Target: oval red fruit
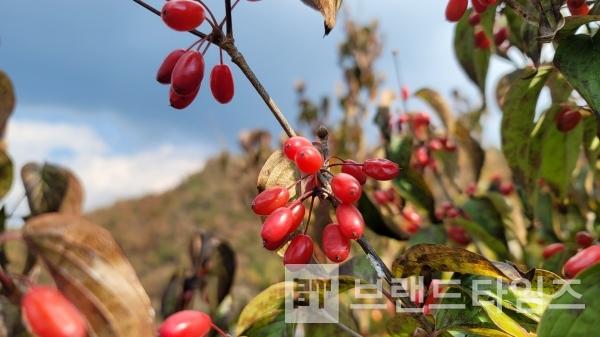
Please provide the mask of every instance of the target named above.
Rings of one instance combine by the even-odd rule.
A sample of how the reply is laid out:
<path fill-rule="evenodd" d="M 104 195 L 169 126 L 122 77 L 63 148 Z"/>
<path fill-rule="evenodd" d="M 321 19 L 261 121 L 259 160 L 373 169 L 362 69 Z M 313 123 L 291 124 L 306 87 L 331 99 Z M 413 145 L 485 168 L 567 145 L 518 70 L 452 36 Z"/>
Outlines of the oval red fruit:
<path fill-rule="evenodd" d="M 588 15 L 590 9 L 588 5 L 584 3 L 581 7 L 577 8 L 569 8 L 570 13 L 575 16 L 576 15 Z"/>
<path fill-rule="evenodd" d="M 352 175 L 344 173 L 339 173 L 332 178 L 331 182 L 331 186 L 333 194 L 343 203 L 352 203 L 356 201 L 360 198 L 362 191 L 361 184 Z"/>
<path fill-rule="evenodd" d="M 367 180 L 367 176 L 362 170 L 362 166 L 358 165 L 342 165 L 341 171 L 354 177 L 361 185 L 365 184 Z M 357 164 L 355 161 L 351 160 L 344 160 L 344 163 L 349 164 Z"/>
<path fill-rule="evenodd" d="M 87 331 L 85 318 L 71 301 L 57 289 L 49 286 L 34 286 L 23 296 L 21 304 L 23 320 L 36 335 L 40 337 L 82 337 L 87 336 Z"/>
<path fill-rule="evenodd" d="M 582 6 L 586 3 L 586 0 L 567 0 L 567 6 L 570 8 L 578 8 Z"/>
<path fill-rule="evenodd" d="M 287 242 L 288 236 L 285 236 L 284 238 L 279 241 L 275 242 L 263 242 L 263 247 L 268 250 L 270 251 L 274 251 L 277 250 L 282 247 L 285 242 Z"/>
<path fill-rule="evenodd" d="M 594 242 L 594 240 L 592 236 L 586 231 L 581 231 L 575 234 L 575 242 L 582 248 L 586 248 L 591 246 Z"/>
<path fill-rule="evenodd" d="M 491 44 L 490 41 L 483 30 L 481 30 L 474 34 L 474 43 L 476 48 L 479 49 L 484 50 L 489 48 Z"/>
<path fill-rule="evenodd" d="M 547 259 L 559 252 L 564 250 L 567 247 L 562 243 L 554 243 L 545 247 L 542 252 L 543 259 Z"/>
<path fill-rule="evenodd" d="M 232 73 L 230 67 L 226 64 L 219 64 L 214 67 L 211 72 L 210 78 L 210 82 L 211 92 L 216 101 L 222 104 L 226 104 L 230 102 L 234 95 L 234 82 Z"/>
<path fill-rule="evenodd" d="M 286 156 L 291 160 L 295 160 L 295 156 L 299 150 L 301 148 L 305 146 L 312 146 L 311 141 L 304 137 L 294 136 L 296 137 L 291 137 L 286 140 L 283 145 L 283 151 Z"/>
<path fill-rule="evenodd" d="M 404 85 L 401 88 L 401 94 L 403 101 L 406 101 L 410 96 L 410 90 L 408 86 Z"/>
<path fill-rule="evenodd" d="M 451 22 L 455 22 L 459 21 L 466 11 L 468 4 L 468 0 L 449 0 L 446 8 L 445 15 L 447 20 Z"/>
<path fill-rule="evenodd" d="M 187 51 L 179 60 L 172 71 L 171 82 L 172 86 L 176 93 L 185 96 L 192 94 L 201 84 L 204 74 L 204 59 L 202 54 L 195 50 Z M 181 1 L 188 1 L 186 0 L 178 0 Z"/>
<path fill-rule="evenodd" d="M 269 215 L 275 210 L 286 205 L 290 197 L 288 189 L 282 186 L 275 186 L 265 190 L 256 196 L 252 203 L 252 209 L 255 214 L 260 215 Z"/>
<path fill-rule="evenodd" d="M 599 262 L 600 262 L 600 245 L 593 245 L 581 251 L 569 259 L 565 264 L 563 270 L 563 274 L 568 278 L 573 278 L 582 271 L 586 269 Z"/>
<path fill-rule="evenodd" d="M 323 250 L 327 258 L 333 262 L 340 263 L 346 260 L 349 255 L 351 246 L 350 240 L 342 233 L 340 227 L 337 223 L 327 224 L 323 230 L 322 235 L 322 244 Z"/>
<path fill-rule="evenodd" d="M 294 237 L 290 243 L 285 253 L 283 258 L 283 262 L 287 269 L 293 272 L 300 270 L 307 264 L 309 263 L 313 254 L 314 248 L 314 244 L 312 239 L 309 235 L 299 234 Z"/>
<path fill-rule="evenodd" d="M 176 109 L 184 109 L 186 108 L 193 102 L 197 95 L 200 89 L 200 85 L 192 94 L 186 96 L 178 94 L 174 91 L 172 87 L 170 88 L 169 95 L 169 101 L 171 106 Z"/>
<path fill-rule="evenodd" d="M 170 316 L 164 321 L 159 329 L 159 333 L 160 337 L 200 337 L 205 335 L 210 331 L 212 322 L 210 316 L 202 312 L 194 310 L 184 310 L 175 313 Z"/>
<path fill-rule="evenodd" d="M 312 146 L 305 146 L 299 149 L 295 156 L 294 160 L 299 170 L 306 174 L 313 174 L 319 171 L 323 164 L 323 158 L 320 152 L 316 148 Z"/>
<path fill-rule="evenodd" d="M 480 15 L 478 13 L 474 12 L 472 12 L 469 17 L 468 21 L 469 25 L 474 26 L 478 25 L 481 21 Z"/>
<path fill-rule="evenodd" d="M 478 0 L 471 0 L 471 3 L 475 14 L 479 14 L 485 12 L 488 6 L 480 4 Z M 479 23 L 478 21 L 476 24 L 472 24 L 473 26 Z M 472 12 L 471 17 L 473 14 Z M 470 20 L 469 23 L 471 23 Z"/>
<path fill-rule="evenodd" d="M 156 79 L 159 83 L 164 84 L 171 84 L 171 79 L 172 73 L 175 66 L 179 60 L 186 52 L 184 49 L 176 49 L 169 54 L 165 59 L 161 65 L 157 73 Z"/>
<path fill-rule="evenodd" d="M 478 0 L 480 4 L 485 6 L 489 6 L 493 5 L 496 1 L 497 0 Z"/>
<path fill-rule="evenodd" d="M 305 207 L 301 201 L 300 200 L 296 200 L 288 205 L 286 207 L 290 209 L 292 213 L 292 224 L 289 230 L 288 231 L 288 235 L 295 231 L 299 226 L 304 218 L 305 214 Z"/>
<path fill-rule="evenodd" d="M 267 218 L 263 224 L 261 231 L 261 236 L 263 240 L 263 243 L 276 242 L 282 240 L 286 235 L 291 227 L 293 219 L 293 215 L 291 210 L 286 207 L 280 207 L 271 213 Z"/>
<path fill-rule="evenodd" d="M 189 0 L 179 0 L 177 1 L 167 1 L 163 7 L 161 12 L 161 16 L 165 24 L 172 29 L 178 31 L 189 31 L 195 29 L 204 21 L 205 17 L 204 8 L 198 2 Z"/>
<path fill-rule="evenodd" d="M 346 238 L 351 239 L 357 239 L 363 234 L 365 225 L 362 215 L 358 209 L 351 204 L 343 203 L 337 206 L 336 215 L 338 223 L 342 232 Z"/>
<path fill-rule="evenodd" d="M 577 110 L 569 110 L 564 112 L 560 118 L 557 122 L 557 129 L 561 132 L 565 133 L 572 130 L 578 125 L 582 118 L 581 113 Z"/>
<path fill-rule="evenodd" d="M 507 181 L 502 181 L 498 187 L 498 190 L 502 195 L 507 196 L 513 193 L 514 191 L 514 186 L 512 182 Z"/>
<path fill-rule="evenodd" d="M 384 181 L 390 180 L 394 178 L 398 175 L 400 170 L 399 165 L 389 160 L 381 158 L 372 158 L 366 160 L 363 165 L 362 170 L 366 175 L 377 180 Z"/>
<path fill-rule="evenodd" d="M 507 27 L 500 27 L 494 34 L 494 42 L 496 46 L 499 46 L 507 40 L 509 35 L 509 31 Z"/>
<path fill-rule="evenodd" d="M 375 190 L 373 193 L 374 198 L 376 201 L 378 203 L 382 205 L 387 204 L 389 201 L 388 196 L 386 192 L 381 190 Z"/>
<path fill-rule="evenodd" d="M 471 243 L 471 239 L 464 228 L 459 226 L 454 226 L 452 225 L 447 227 L 447 233 L 449 238 L 456 243 L 460 245 L 465 246 Z"/>

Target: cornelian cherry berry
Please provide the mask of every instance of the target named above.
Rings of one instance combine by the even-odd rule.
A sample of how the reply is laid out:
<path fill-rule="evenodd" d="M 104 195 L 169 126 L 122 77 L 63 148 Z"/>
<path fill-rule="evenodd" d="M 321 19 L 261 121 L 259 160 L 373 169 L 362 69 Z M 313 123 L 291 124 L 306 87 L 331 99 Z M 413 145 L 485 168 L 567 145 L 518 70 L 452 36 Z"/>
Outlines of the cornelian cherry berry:
<path fill-rule="evenodd" d="M 567 0 L 567 6 L 570 8 L 578 8 L 582 6 L 586 3 L 586 0 Z"/>
<path fill-rule="evenodd" d="M 370 177 L 381 181 L 385 181 L 390 180 L 394 178 L 398 175 L 400 170 L 399 165 L 389 160 L 381 158 L 372 158 L 366 160 L 363 165 L 362 168 L 363 173 Z"/>
<path fill-rule="evenodd" d="M 592 236 L 586 231 L 581 231 L 576 233 L 575 237 L 575 241 L 581 248 L 585 248 L 589 247 L 593 244 L 594 240 Z"/>
<path fill-rule="evenodd" d="M 509 35 L 509 31 L 507 27 L 501 27 L 495 32 L 494 33 L 494 42 L 496 46 L 499 46 L 507 40 Z"/>
<path fill-rule="evenodd" d="M 179 60 L 186 52 L 184 49 L 176 49 L 169 54 L 165 59 L 161 65 L 157 73 L 156 79 L 159 83 L 164 84 L 171 84 L 171 79 L 172 73 L 175 66 Z"/>
<path fill-rule="evenodd" d="M 389 201 L 388 196 L 386 192 L 381 190 L 376 190 L 373 192 L 373 196 L 376 202 L 379 204 L 383 205 L 388 203 Z"/>
<path fill-rule="evenodd" d="M 402 100 L 405 101 L 410 97 L 410 90 L 408 86 L 404 85 L 401 88 L 401 92 Z"/>
<path fill-rule="evenodd" d="M 428 149 L 423 146 L 417 148 L 415 155 L 416 163 L 417 161 L 418 166 L 423 167 L 424 167 L 429 163 L 430 159 L 430 158 L 429 154 L 427 150 Z"/>
<path fill-rule="evenodd" d="M 468 0 L 449 0 L 446 9 L 445 14 L 447 21 L 454 22 L 459 21 L 466 11 L 468 4 Z"/>
<path fill-rule="evenodd" d="M 296 200 L 288 205 L 286 207 L 290 209 L 292 213 L 292 223 L 287 235 L 286 236 L 290 234 L 296 230 L 302 222 L 304 218 L 305 212 L 306 210 L 304 205 L 303 204 L 300 200 Z"/>
<path fill-rule="evenodd" d="M 568 110 L 563 113 L 559 113 L 560 117 L 557 121 L 557 129 L 561 132 L 565 133 L 572 130 L 578 125 L 582 118 L 581 113 L 577 110 Z"/>
<path fill-rule="evenodd" d="M 478 0 L 481 5 L 484 5 L 489 7 L 489 6 L 493 5 L 496 1 L 497 0 Z"/>
<path fill-rule="evenodd" d="M 569 7 L 569 10 L 572 15 L 588 15 L 590 9 L 588 5 L 584 3 L 581 7 L 577 8 L 573 8 Z"/>
<path fill-rule="evenodd" d="M 292 211 L 286 207 L 280 207 L 271 213 L 264 222 L 261 231 L 261 236 L 263 240 L 263 243 L 268 242 L 276 242 L 281 240 L 285 237 L 292 225 L 293 217 Z"/>
<path fill-rule="evenodd" d="M 475 14 L 479 14 L 485 12 L 488 6 L 480 4 L 478 0 L 471 0 L 471 3 Z M 473 26 L 479 23 L 479 22 L 475 24 L 472 24 Z M 471 23 L 470 20 L 469 23 Z"/>
<path fill-rule="evenodd" d="M 358 165 L 354 165 L 358 163 L 352 160 L 344 160 L 344 163 L 350 165 L 342 165 L 341 171 L 354 177 L 361 185 L 365 184 L 367 180 L 367 176 L 362 170 L 362 166 Z"/>
<path fill-rule="evenodd" d="M 201 337 L 205 335 L 210 331 L 212 322 L 210 316 L 202 312 L 194 310 L 185 310 L 174 313 L 164 321 L 159 329 L 159 337 Z"/>
<path fill-rule="evenodd" d="M 413 123 L 416 129 L 417 128 L 421 126 L 428 126 L 430 123 L 430 119 L 429 115 L 425 112 L 421 112 L 423 111 L 416 113 L 413 118 Z"/>
<path fill-rule="evenodd" d="M 363 234 L 365 225 L 362 215 L 358 209 L 351 204 L 343 203 L 337 206 L 336 215 L 338 223 L 342 232 L 346 238 L 351 239 L 357 239 Z"/>
<path fill-rule="evenodd" d="M 284 238 L 276 242 L 264 242 L 263 240 L 263 247 L 268 250 L 270 251 L 274 251 L 277 250 L 282 247 L 285 242 L 287 242 L 288 237 L 286 235 Z"/>
<path fill-rule="evenodd" d="M 296 154 L 294 160 L 299 170 L 306 174 L 313 174 L 319 171 L 323 164 L 323 158 L 320 152 L 314 147 L 311 145 L 309 146 L 305 146 L 299 149 Z"/>
<path fill-rule="evenodd" d="M 471 196 L 476 192 L 477 188 L 477 184 L 474 182 L 470 182 L 466 187 L 464 191 L 465 191 L 465 194 L 469 195 L 467 196 Z"/>
<path fill-rule="evenodd" d="M 468 19 L 468 21 L 469 25 L 474 26 L 478 25 L 481 21 L 481 17 L 480 16 L 477 12 L 473 11 L 470 15 Z M 473 0 L 476 1 L 478 0 Z"/>
<path fill-rule="evenodd" d="M 275 186 L 265 190 L 256 196 L 252 203 L 252 209 L 255 214 L 260 215 L 269 215 L 275 210 L 286 205 L 288 202 L 290 196 L 287 188 L 280 186 Z"/>
<path fill-rule="evenodd" d="M 283 262 L 287 269 L 293 272 L 300 270 L 307 264 L 309 263 L 313 254 L 314 248 L 314 244 L 312 239 L 310 236 L 303 234 L 297 234 L 291 241 L 285 253 L 283 258 Z"/>
<path fill-rule="evenodd" d="M 312 146 L 311 141 L 303 137 L 295 136 L 296 137 L 291 137 L 286 140 L 283 145 L 283 151 L 286 156 L 291 160 L 295 160 L 295 157 L 300 148 L 307 146 Z"/>
<path fill-rule="evenodd" d="M 429 150 L 433 152 L 442 150 L 444 147 L 443 143 L 438 139 L 433 139 L 429 142 L 428 146 Z"/>
<path fill-rule="evenodd" d="M 455 208 L 450 208 L 446 213 L 446 217 L 451 218 L 449 219 L 454 219 L 459 217 L 460 216 L 460 212 L 459 210 Z"/>
<path fill-rule="evenodd" d="M 468 235 L 466 231 L 463 227 L 451 225 L 447 227 L 447 233 L 449 238 L 456 243 L 460 245 L 465 246 L 471 243 L 471 239 Z"/>
<path fill-rule="evenodd" d="M 191 50 L 185 53 L 179 60 L 175 66 L 172 73 L 171 80 L 173 90 L 180 95 L 185 96 L 192 94 L 201 84 L 204 74 L 204 68 L 205 68 L 203 55 L 199 51 Z M 175 2 L 188 1 L 186 0 L 180 0 Z"/>
<path fill-rule="evenodd" d="M 176 1 L 167 1 L 163 7 L 161 12 L 161 16 L 166 25 L 172 29 L 178 31 L 189 31 L 197 28 L 205 20 L 205 14 L 203 6 L 198 3 L 199 2 L 188 0 L 180 0 Z"/>
<path fill-rule="evenodd" d="M 563 274 L 568 278 L 572 278 L 578 275 L 579 273 L 597 263 L 600 262 L 600 245 L 593 245 L 579 252 L 568 260 L 565 264 L 563 268 Z"/>
<path fill-rule="evenodd" d="M 481 30 L 476 33 L 475 32 L 474 41 L 475 47 L 478 49 L 484 50 L 489 48 L 491 44 L 490 41 L 483 30 Z"/>
<path fill-rule="evenodd" d="M 222 104 L 226 104 L 230 102 L 234 95 L 234 82 L 232 73 L 230 67 L 226 64 L 219 64 L 214 67 L 211 72 L 210 77 L 210 84 L 211 92 L 216 101 Z"/>
<path fill-rule="evenodd" d="M 340 263 L 344 261 L 348 258 L 350 251 L 351 245 L 350 241 L 342 232 L 339 225 L 337 223 L 327 224 L 323 230 L 322 235 L 322 244 L 323 250 L 328 259 L 333 262 Z"/>
<path fill-rule="evenodd" d="M 564 250 L 567 247 L 562 243 L 554 243 L 545 247 L 542 252 L 543 259 L 547 259 L 559 252 Z"/>
<path fill-rule="evenodd" d="M 331 182 L 331 186 L 333 194 L 343 203 L 352 203 L 356 201 L 360 198 L 362 191 L 361 184 L 352 175 L 344 173 L 339 173 L 332 178 Z"/>
<path fill-rule="evenodd" d="M 87 331 L 85 318 L 71 301 L 57 289 L 49 286 L 33 286 L 23 297 L 21 302 L 23 319 L 26 324 L 36 336 L 43 337 L 82 337 L 87 336 Z"/>
<path fill-rule="evenodd" d="M 173 108 L 181 110 L 186 108 L 193 102 L 197 95 L 200 89 L 199 85 L 194 92 L 193 92 L 189 95 L 181 95 L 175 92 L 173 88 L 171 86 L 169 93 L 169 100 L 170 104 Z"/>
<path fill-rule="evenodd" d="M 514 191 L 514 186 L 512 182 L 506 181 L 502 181 L 498 187 L 498 191 L 503 195 L 507 196 L 513 193 Z"/>

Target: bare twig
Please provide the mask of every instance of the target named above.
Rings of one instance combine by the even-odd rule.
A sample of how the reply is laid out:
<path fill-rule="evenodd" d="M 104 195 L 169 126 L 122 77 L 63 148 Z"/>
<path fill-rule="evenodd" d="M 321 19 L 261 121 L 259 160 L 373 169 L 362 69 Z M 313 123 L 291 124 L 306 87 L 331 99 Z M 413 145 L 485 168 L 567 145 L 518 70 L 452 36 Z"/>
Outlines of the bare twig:
<path fill-rule="evenodd" d="M 226 21 L 226 26 L 227 38 L 233 40 L 233 35 L 232 14 L 232 9 L 231 0 L 225 0 Z"/>
<path fill-rule="evenodd" d="M 532 14 L 516 0 L 504 0 L 504 3 L 513 10 L 516 14 L 522 18 L 530 24 L 536 27 L 539 27 L 539 22 L 537 18 Z"/>

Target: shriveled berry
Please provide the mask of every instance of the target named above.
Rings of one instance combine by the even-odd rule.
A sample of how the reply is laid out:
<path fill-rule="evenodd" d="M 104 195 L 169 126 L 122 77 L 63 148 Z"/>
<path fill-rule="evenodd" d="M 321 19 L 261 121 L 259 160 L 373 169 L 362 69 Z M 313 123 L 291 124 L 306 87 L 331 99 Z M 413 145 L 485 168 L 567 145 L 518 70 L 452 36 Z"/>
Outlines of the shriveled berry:
<path fill-rule="evenodd" d="M 468 0 L 449 0 L 446 8 L 445 15 L 447 20 L 451 22 L 455 22 L 459 21 L 466 11 L 468 4 Z"/>
<path fill-rule="evenodd" d="M 185 96 L 192 94 L 201 84 L 204 74 L 204 68 L 205 68 L 203 55 L 199 52 L 195 50 L 190 50 L 182 56 L 174 67 L 171 78 L 171 82 L 173 90 L 180 95 Z M 178 0 L 181 1 L 188 1 L 186 0 Z"/>
<path fill-rule="evenodd" d="M 575 242 L 582 248 L 586 248 L 592 245 L 594 241 L 593 237 L 586 231 L 581 231 L 576 233 L 575 238 Z"/>
<path fill-rule="evenodd" d="M 542 252 L 543 259 L 547 259 L 559 252 L 564 250 L 567 247 L 562 243 L 554 243 L 545 247 Z"/>
<path fill-rule="evenodd" d="M 331 182 L 331 186 L 333 194 L 343 203 L 352 203 L 356 201 L 360 198 L 362 191 L 361 184 L 352 175 L 344 173 L 339 173 L 332 178 Z"/>
<path fill-rule="evenodd" d="M 460 245 L 465 246 L 471 243 L 471 239 L 468 235 L 466 231 L 463 227 L 451 225 L 447 227 L 447 233 L 449 238 L 456 243 Z"/>
<path fill-rule="evenodd" d="M 164 84 L 171 84 L 171 79 L 172 73 L 175 66 L 179 60 L 186 52 L 184 49 L 176 49 L 169 54 L 165 59 L 161 65 L 157 73 L 156 79 L 159 83 Z"/>
<path fill-rule="evenodd" d="M 299 226 L 304 218 L 306 208 L 300 200 L 296 200 L 288 205 L 286 207 L 290 209 L 292 213 L 292 224 L 289 230 L 288 231 L 288 235 L 295 231 Z"/>
<path fill-rule="evenodd" d="M 565 133 L 572 130 L 578 125 L 582 118 L 581 113 L 577 110 L 569 110 L 564 113 L 558 121 L 557 119 L 557 129 L 561 132 Z"/>
<path fill-rule="evenodd" d="M 159 337 L 201 337 L 205 335 L 210 331 L 212 322 L 210 316 L 202 312 L 194 310 L 185 310 L 174 313 L 164 321 L 159 329 Z"/>
<path fill-rule="evenodd" d="M 297 234 L 292 240 L 285 253 L 283 258 L 283 262 L 287 269 L 293 272 L 300 270 L 307 264 L 309 263 L 313 254 L 314 250 L 314 244 L 312 239 L 310 236 L 303 234 Z"/>
<path fill-rule="evenodd" d="M 256 196 L 252 203 L 252 209 L 255 214 L 260 215 L 269 215 L 275 210 L 286 205 L 288 202 L 290 196 L 287 188 L 282 186 L 275 186 L 265 190 Z"/>
<path fill-rule="evenodd" d="M 474 36 L 474 43 L 476 48 L 479 49 L 484 50 L 489 48 L 491 44 L 490 41 L 483 30 L 479 30 L 481 31 L 476 32 Z"/>
<path fill-rule="evenodd" d="M 169 100 L 170 104 L 173 108 L 181 110 L 186 108 L 193 102 L 197 95 L 200 89 L 200 85 L 192 94 L 188 95 L 181 95 L 175 92 L 172 87 L 170 88 L 169 95 Z"/>
<path fill-rule="evenodd" d="M 565 264 L 563 270 L 563 274 L 568 278 L 572 278 L 584 270 L 599 262 L 600 262 L 600 245 L 593 245 L 579 252 L 568 260 Z"/>
<path fill-rule="evenodd" d="M 349 239 L 357 239 L 363 234 L 365 225 L 362 215 L 358 209 L 351 204 L 343 203 L 337 206 L 336 212 L 336 216 L 341 230 L 345 237 Z"/>
<path fill-rule="evenodd" d="M 87 331 L 85 318 L 73 303 L 57 289 L 49 286 L 33 286 L 23 297 L 21 303 L 23 320 L 35 335 L 41 337 L 82 337 L 87 336 Z"/>
<path fill-rule="evenodd" d="M 211 72 L 210 77 L 210 84 L 211 92 L 216 101 L 222 104 L 226 104 L 230 102 L 234 95 L 234 82 L 232 73 L 230 67 L 226 64 L 219 64 L 214 67 Z"/>
<path fill-rule="evenodd" d="M 381 158 L 372 158 L 366 160 L 363 165 L 362 169 L 363 173 L 372 178 L 382 181 L 390 180 L 394 178 L 398 175 L 400 170 L 399 165 L 389 160 Z"/>
<path fill-rule="evenodd" d="M 312 146 L 312 142 L 306 138 L 297 136 L 291 137 L 286 140 L 283 145 L 283 151 L 287 158 L 291 160 L 295 160 L 295 157 L 300 148 L 307 146 Z"/>
<path fill-rule="evenodd" d="M 358 165 L 346 165 L 342 165 L 341 171 L 352 176 L 362 185 L 366 184 L 367 179 L 367 175 L 362 171 L 362 167 Z M 357 164 L 355 161 L 351 160 L 344 160 L 344 164 Z"/>
<path fill-rule="evenodd" d="M 293 215 L 291 210 L 286 207 L 280 207 L 271 213 L 267 218 L 263 224 L 261 231 L 261 235 L 263 242 L 275 242 L 279 241 L 285 237 L 291 227 L 293 219 Z"/>
<path fill-rule="evenodd" d="M 316 148 L 311 145 L 300 148 L 296 154 L 295 159 L 295 163 L 299 170 L 306 174 L 313 174 L 319 171 L 323 164 L 323 158 L 320 152 Z"/>
<path fill-rule="evenodd" d="M 471 0 L 471 3 L 475 14 L 479 14 L 485 12 L 488 6 L 480 4 L 478 0 Z M 471 24 L 474 25 L 479 24 L 479 22 L 475 23 L 477 24 Z M 471 23 L 470 20 L 469 23 Z"/>
<path fill-rule="evenodd" d="M 340 263 L 346 260 L 349 255 L 351 246 L 350 241 L 342 232 L 339 225 L 337 223 L 327 224 L 323 230 L 322 235 L 322 244 L 323 250 L 327 258 L 333 262 Z"/>
<path fill-rule="evenodd" d="M 507 40 L 509 35 L 509 31 L 507 27 L 501 27 L 495 32 L 494 33 L 494 42 L 496 46 L 499 46 Z"/>
<path fill-rule="evenodd" d="M 204 8 L 198 2 L 189 0 L 179 0 L 177 1 L 167 1 L 163 7 L 161 12 L 161 16 L 166 25 L 172 29 L 178 31 L 188 31 L 196 29 L 204 21 L 205 17 Z"/>

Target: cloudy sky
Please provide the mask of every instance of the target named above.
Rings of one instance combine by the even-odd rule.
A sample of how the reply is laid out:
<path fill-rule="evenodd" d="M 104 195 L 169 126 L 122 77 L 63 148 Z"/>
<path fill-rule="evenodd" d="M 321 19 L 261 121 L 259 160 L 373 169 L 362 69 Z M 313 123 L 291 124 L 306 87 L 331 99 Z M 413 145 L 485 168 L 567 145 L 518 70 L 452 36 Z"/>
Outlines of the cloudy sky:
<path fill-rule="evenodd" d="M 207 87 L 202 90 L 190 108 L 181 112 L 168 106 L 168 88 L 155 82 L 156 70 L 166 55 L 173 49 L 190 46 L 196 39 L 191 34 L 170 31 L 159 18 L 129 0 L 55 0 L 0 1 L 0 67 L 10 75 L 16 88 L 18 104 L 10 123 L 8 137 L 10 154 L 19 167 L 28 161 L 47 161 L 71 167 L 82 180 L 86 190 L 86 210 L 108 205 L 116 200 L 169 189 L 200 168 L 207 157 L 225 148 L 237 151 L 236 135 L 243 129 L 266 128 L 277 134 L 281 133 L 278 125 L 242 74 L 235 68 L 236 96 L 229 105 L 216 104 Z M 340 82 L 341 74 L 337 64 L 336 49 L 343 37 L 341 23 L 328 37 L 323 38 L 323 18 L 298 0 L 264 0 L 260 2 L 242 1 L 234 12 L 234 31 L 238 47 L 271 95 L 290 120 L 295 120 L 297 112 L 293 84 L 301 79 L 308 83 L 307 94 L 315 99 L 325 95 L 333 97 L 335 85 Z M 444 21 L 445 0 L 404 1 L 392 0 L 345 0 L 344 5 L 354 19 L 364 22 L 379 18 L 386 48 L 376 68 L 393 75 L 392 48 L 400 51 L 403 79 L 413 89 L 429 86 L 448 96 L 455 87 L 471 97 L 476 97 L 476 90 L 460 69 L 452 51 L 453 24 Z M 487 128 L 486 146 L 498 145 L 499 114 L 492 111 Z M 499 76 L 511 69 L 509 64 L 495 60 L 490 80 L 490 94 Z M 22 196 L 21 181 L 16 180 L 7 204 L 12 205 Z M 222 0 L 205 0 L 219 18 L 224 14 Z M 217 62 L 218 50 L 212 46 L 206 57 L 207 71 Z M 391 75 L 383 86 L 397 90 L 396 80 Z M 149 4 L 161 8 L 164 0 L 148 0 Z M 24 205 L 18 210 L 27 211 Z"/>

